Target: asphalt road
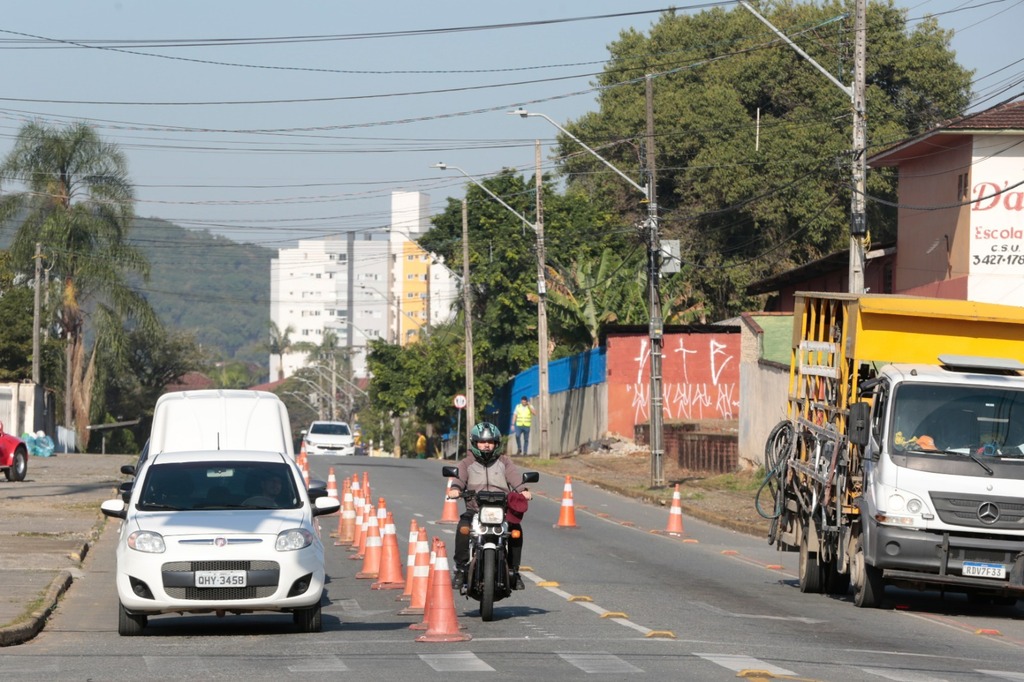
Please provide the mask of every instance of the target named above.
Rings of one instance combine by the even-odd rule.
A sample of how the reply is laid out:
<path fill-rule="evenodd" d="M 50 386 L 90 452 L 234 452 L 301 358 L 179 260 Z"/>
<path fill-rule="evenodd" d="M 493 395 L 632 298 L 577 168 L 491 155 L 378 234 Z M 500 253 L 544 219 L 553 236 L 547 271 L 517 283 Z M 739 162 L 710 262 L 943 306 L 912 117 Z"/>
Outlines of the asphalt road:
<path fill-rule="evenodd" d="M 977 609 L 961 598 L 893 591 L 883 610 L 858 610 L 849 599 L 800 594 L 796 584 L 796 555 L 778 554 L 762 540 L 685 518 L 685 537 L 675 538 L 654 532 L 665 528 L 667 511 L 581 484 L 573 484 L 575 528 L 555 528 L 560 516 L 563 479 L 544 476 L 525 519 L 527 589 L 496 605 L 494 622 L 482 623 L 475 602 L 455 597 L 456 618 L 470 641 L 423 644 L 409 627 L 423 618 L 397 614 L 403 606 L 392 591 L 370 590 L 370 581 L 353 577 L 362 567 L 345 546 L 328 547 L 329 588 L 322 634 L 297 634 L 287 615 L 158 617 L 140 638 L 120 638 L 116 632 L 116 596 L 113 584 L 113 522 L 86 557 L 82 572 L 40 635 L 22 646 L 0 650 L 0 667 L 5 677 L 30 680 L 131 679 L 277 679 L 291 674 L 348 674 L 361 680 L 410 680 L 452 672 L 486 673 L 486 679 L 577 680 L 599 675 L 623 678 L 730 680 L 738 675 L 825 680 L 1024 680 L 1024 613 L 1019 608 Z M 452 548 L 454 526 L 436 523 L 442 514 L 444 485 L 439 462 L 358 458 L 315 459 L 314 474 L 324 478 L 332 463 L 339 478 L 368 471 L 374 498 L 384 496 L 402 537 L 413 518 Z M 337 522 L 327 516 L 324 531 L 334 530 Z"/>

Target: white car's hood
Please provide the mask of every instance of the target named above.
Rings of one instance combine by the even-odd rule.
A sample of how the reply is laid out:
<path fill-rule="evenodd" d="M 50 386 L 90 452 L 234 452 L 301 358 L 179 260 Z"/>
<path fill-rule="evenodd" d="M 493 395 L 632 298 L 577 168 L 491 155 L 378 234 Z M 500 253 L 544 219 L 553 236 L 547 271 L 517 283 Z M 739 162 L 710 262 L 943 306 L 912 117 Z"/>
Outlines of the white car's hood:
<path fill-rule="evenodd" d="M 132 520 L 137 528 L 159 533 L 165 537 L 255 534 L 275 536 L 283 530 L 304 526 L 303 519 L 305 513 L 303 509 L 286 510 L 231 510 L 139 512 L 132 516 Z"/>

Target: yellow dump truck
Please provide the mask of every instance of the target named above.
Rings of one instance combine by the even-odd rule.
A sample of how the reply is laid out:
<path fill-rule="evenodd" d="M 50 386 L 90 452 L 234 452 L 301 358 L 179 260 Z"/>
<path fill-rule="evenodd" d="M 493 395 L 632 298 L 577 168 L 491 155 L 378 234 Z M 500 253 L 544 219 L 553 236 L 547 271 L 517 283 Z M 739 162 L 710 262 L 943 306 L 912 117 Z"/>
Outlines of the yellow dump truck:
<path fill-rule="evenodd" d="M 1012 606 L 1024 590 L 1024 308 L 972 302 L 883 295 L 804 293 L 796 297 L 787 419 L 774 428 L 766 445 L 767 488 L 775 497 L 769 541 L 782 551 L 799 551 L 800 591 L 846 594 L 852 585 L 857 607 L 880 606 L 886 585 L 966 593 L 973 602 Z"/>

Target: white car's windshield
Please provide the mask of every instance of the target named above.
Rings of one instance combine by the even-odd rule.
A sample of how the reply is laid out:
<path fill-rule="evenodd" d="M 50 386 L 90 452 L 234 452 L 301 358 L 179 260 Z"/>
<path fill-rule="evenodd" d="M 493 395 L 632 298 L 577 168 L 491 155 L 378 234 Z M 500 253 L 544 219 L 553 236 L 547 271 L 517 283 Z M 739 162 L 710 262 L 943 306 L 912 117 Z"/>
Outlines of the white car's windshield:
<path fill-rule="evenodd" d="M 350 430 L 347 424 L 341 423 L 316 423 L 311 426 L 309 434 L 326 435 L 333 435 L 346 436 L 350 435 Z"/>
<path fill-rule="evenodd" d="M 156 464 L 150 467 L 146 475 L 138 502 L 138 508 L 144 511 L 173 510 L 201 510 L 234 508 L 247 509 L 269 509 L 298 508 L 301 503 L 295 483 L 287 465 L 283 463 L 243 461 L 211 461 L 203 462 Z"/>

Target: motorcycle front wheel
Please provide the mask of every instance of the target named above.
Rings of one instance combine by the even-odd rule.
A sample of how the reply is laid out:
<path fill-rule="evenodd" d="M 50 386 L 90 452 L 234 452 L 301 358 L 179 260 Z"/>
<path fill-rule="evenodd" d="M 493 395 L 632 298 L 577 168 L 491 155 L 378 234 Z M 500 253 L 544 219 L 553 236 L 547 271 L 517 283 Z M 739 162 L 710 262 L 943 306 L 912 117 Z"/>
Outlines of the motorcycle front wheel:
<path fill-rule="evenodd" d="M 491 621 L 493 618 L 493 612 L 494 598 L 496 586 L 496 550 L 489 548 L 483 551 L 483 566 L 480 605 L 481 617 L 483 621 Z"/>

